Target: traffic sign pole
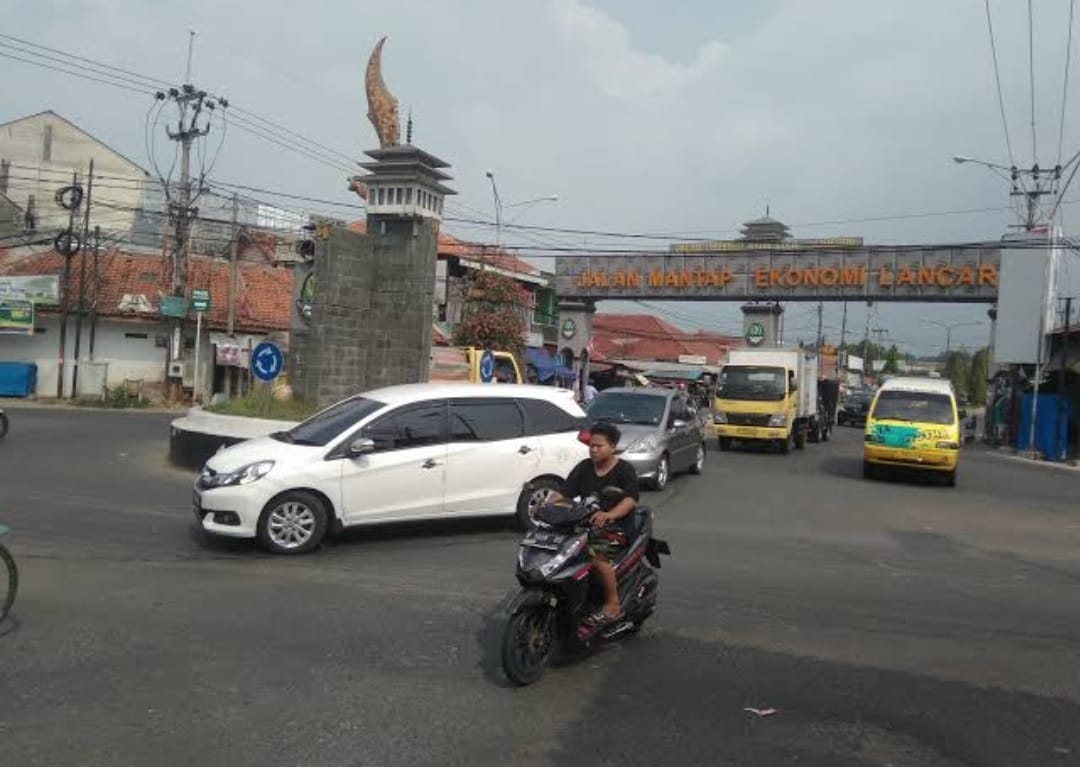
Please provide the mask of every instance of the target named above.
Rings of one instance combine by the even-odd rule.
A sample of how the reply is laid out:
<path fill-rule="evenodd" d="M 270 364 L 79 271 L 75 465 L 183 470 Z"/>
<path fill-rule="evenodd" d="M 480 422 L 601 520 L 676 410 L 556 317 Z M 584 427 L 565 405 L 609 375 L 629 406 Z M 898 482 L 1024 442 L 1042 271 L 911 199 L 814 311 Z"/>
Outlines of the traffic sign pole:
<path fill-rule="evenodd" d="M 194 353 L 193 388 L 193 396 L 192 400 L 193 404 L 198 404 L 199 390 L 199 370 L 201 343 L 201 320 L 203 315 L 203 311 L 197 311 L 196 335 Z"/>

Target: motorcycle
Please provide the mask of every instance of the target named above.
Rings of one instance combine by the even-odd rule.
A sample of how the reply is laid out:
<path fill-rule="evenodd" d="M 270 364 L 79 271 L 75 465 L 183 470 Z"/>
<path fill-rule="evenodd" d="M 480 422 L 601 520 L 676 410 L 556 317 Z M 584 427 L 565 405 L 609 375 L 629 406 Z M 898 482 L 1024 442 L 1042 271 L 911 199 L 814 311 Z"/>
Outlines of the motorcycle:
<path fill-rule="evenodd" d="M 507 677 L 520 687 L 538 681 L 557 648 L 572 652 L 637 633 L 655 608 L 658 577 L 653 568 L 661 568 L 660 555 L 671 555 L 667 542 L 653 537 L 653 516 L 650 509 L 640 506 L 618 523 L 630 544 L 615 564 L 619 594 L 624 616 L 616 622 L 593 626 L 584 620 L 603 604 L 603 586 L 592 576 L 588 542 L 591 515 L 603 509 L 599 499 L 592 496 L 571 504 L 541 505 L 533 519 L 535 526 L 520 543 L 515 575 L 522 588 L 506 608 L 509 618 L 502 641 L 502 664 Z M 613 494 L 604 491 L 605 501 Z"/>
<path fill-rule="evenodd" d="M 0 408 L 0 438 L 4 438 L 8 432 L 9 426 L 9 421 L 4 411 Z"/>

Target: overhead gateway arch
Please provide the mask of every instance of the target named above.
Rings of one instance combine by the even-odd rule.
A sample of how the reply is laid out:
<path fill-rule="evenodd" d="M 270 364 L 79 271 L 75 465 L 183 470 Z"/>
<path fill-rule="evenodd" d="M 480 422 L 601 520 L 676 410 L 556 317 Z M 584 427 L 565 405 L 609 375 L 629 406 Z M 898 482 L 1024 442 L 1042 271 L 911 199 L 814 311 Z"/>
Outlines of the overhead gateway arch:
<path fill-rule="evenodd" d="M 859 237 L 825 240 L 730 241 L 675 244 L 667 253 L 561 256 L 556 263 L 556 290 L 560 300 L 561 346 L 584 363 L 591 322 L 597 300 L 617 300 L 781 302 L 804 301 L 870 301 L 962 303 L 995 303 L 998 297 L 1001 254 L 1001 242 L 956 245 L 866 246 Z"/>

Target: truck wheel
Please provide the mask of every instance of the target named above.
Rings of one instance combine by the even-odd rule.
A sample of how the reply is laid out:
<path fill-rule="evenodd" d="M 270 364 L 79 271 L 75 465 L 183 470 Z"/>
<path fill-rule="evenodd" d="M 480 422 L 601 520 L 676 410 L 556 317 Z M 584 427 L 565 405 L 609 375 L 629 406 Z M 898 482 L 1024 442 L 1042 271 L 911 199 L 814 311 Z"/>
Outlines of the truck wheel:
<path fill-rule="evenodd" d="M 826 424 L 822 430 L 821 442 L 828 442 L 831 436 L 832 425 Z"/>
<path fill-rule="evenodd" d="M 786 455 L 790 453 L 792 445 L 792 434 L 788 434 L 785 438 L 779 441 L 779 453 Z"/>
<path fill-rule="evenodd" d="M 877 467 L 873 464 L 867 461 L 863 461 L 863 478 L 869 480 L 874 480 L 878 479 L 878 474 Z"/>
<path fill-rule="evenodd" d="M 813 427 L 809 434 L 809 441 L 813 443 L 819 443 L 823 441 L 823 436 L 822 438 L 823 430 L 822 421 L 818 418 L 814 423 Z"/>
<path fill-rule="evenodd" d="M 796 449 L 802 450 L 805 449 L 807 438 L 807 429 L 804 425 L 802 428 L 797 427 L 793 429 L 794 440 Z"/>
<path fill-rule="evenodd" d="M 719 450 L 725 452 L 730 450 L 732 446 L 732 439 L 729 437 L 725 437 L 721 436 L 717 438 L 718 446 Z"/>

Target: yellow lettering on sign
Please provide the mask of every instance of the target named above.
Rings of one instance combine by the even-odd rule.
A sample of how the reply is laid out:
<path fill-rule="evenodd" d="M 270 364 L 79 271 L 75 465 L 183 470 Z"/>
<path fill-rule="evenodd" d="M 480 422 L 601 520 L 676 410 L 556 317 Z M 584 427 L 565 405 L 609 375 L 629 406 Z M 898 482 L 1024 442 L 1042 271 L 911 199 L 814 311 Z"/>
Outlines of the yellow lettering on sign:
<path fill-rule="evenodd" d="M 897 280 L 897 285 L 913 285 L 915 281 L 915 274 L 908 268 L 904 267 L 899 272 Z"/>
<path fill-rule="evenodd" d="M 660 270 L 654 270 L 649 273 L 648 281 L 649 287 L 663 287 L 664 283 L 664 272 Z"/>
<path fill-rule="evenodd" d="M 829 287 L 834 286 L 840 281 L 841 274 L 839 269 L 832 267 L 826 267 L 821 270 L 820 280 L 822 285 Z"/>
<path fill-rule="evenodd" d="M 942 266 L 937 269 L 937 284 L 941 287 L 951 287 L 955 282 L 956 277 L 953 268 L 949 266 Z"/>
<path fill-rule="evenodd" d="M 894 282 L 894 277 L 889 267 L 884 265 L 879 268 L 878 275 L 879 286 L 886 287 L 892 286 Z"/>
<path fill-rule="evenodd" d="M 975 282 L 975 270 L 970 267 L 966 266 L 961 268 L 959 277 L 956 282 L 956 286 L 974 286 Z"/>
<path fill-rule="evenodd" d="M 763 288 L 768 288 L 770 283 L 769 278 L 769 272 L 767 269 L 757 268 L 754 273 L 754 280 L 756 287 Z"/>
<path fill-rule="evenodd" d="M 937 279 L 935 270 L 933 267 L 923 266 L 919 266 L 917 283 L 920 285 L 934 285 Z"/>
<path fill-rule="evenodd" d="M 989 285 L 995 287 L 997 286 L 998 274 L 996 266 L 980 266 L 978 270 L 978 286 Z"/>

